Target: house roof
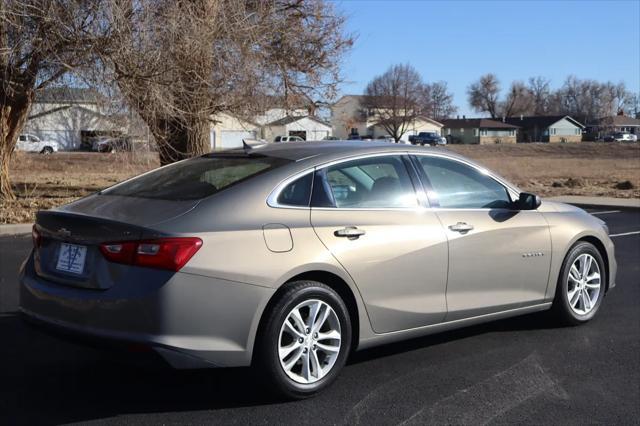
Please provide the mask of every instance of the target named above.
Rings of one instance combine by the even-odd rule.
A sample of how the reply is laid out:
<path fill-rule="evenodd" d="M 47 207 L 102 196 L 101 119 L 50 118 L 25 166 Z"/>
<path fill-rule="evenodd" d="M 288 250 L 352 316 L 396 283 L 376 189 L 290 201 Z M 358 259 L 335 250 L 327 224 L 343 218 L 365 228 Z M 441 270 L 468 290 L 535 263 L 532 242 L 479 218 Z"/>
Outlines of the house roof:
<path fill-rule="evenodd" d="M 437 126 L 444 127 L 444 124 L 426 116 L 422 115 L 419 115 L 415 118 L 418 120 L 422 120 L 433 124 Z"/>
<path fill-rule="evenodd" d="M 354 99 L 363 107 L 388 108 L 393 108 L 393 96 L 384 96 L 362 95 L 344 95 L 332 104 L 335 105 L 341 102 L 346 99 Z"/>
<path fill-rule="evenodd" d="M 336 104 L 342 101 L 342 100 L 352 98 L 361 101 L 367 96 L 364 95 L 344 95 L 334 102 L 334 104 Z"/>
<path fill-rule="evenodd" d="M 269 126 L 283 126 L 300 120 L 306 118 L 310 119 L 319 123 L 330 127 L 330 124 L 327 123 L 314 116 L 310 115 L 303 116 L 287 116 L 267 124 Z"/>
<path fill-rule="evenodd" d="M 66 105 L 64 106 L 56 107 L 49 110 L 42 111 L 29 116 L 28 119 L 30 120 L 38 118 L 62 111 L 69 110 L 73 108 L 75 110 L 81 111 L 84 113 L 98 117 L 104 118 L 112 121 L 117 120 L 118 117 L 114 115 L 108 115 L 101 112 L 97 111 L 77 105 Z M 120 116 L 124 118 L 128 118 L 125 114 Z"/>
<path fill-rule="evenodd" d="M 482 118 L 472 118 L 470 119 L 465 118 L 461 119 L 451 119 L 443 120 L 444 127 L 451 128 L 476 128 L 499 129 L 516 129 L 520 127 L 515 125 L 490 119 Z"/>
<path fill-rule="evenodd" d="M 640 127 L 640 120 L 632 117 L 627 116 L 617 115 L 618 116 L 605 117 L 598 119 L 596 124 L 599 125 L 611 126 L 620 127 L 622 126 L 627 127 Z"/>
<path fill-rule="evenodd" d="M 546 128 L 563 119 L 566 119 L 571 122 L 578 127 L 582 128 L 586 127 L 580 123 L 576 120 L 569 116 L 563 115 L 558 115 L 554 116 L 537 116 L 509 117 L 505 118 L 505 121 L 510 124 L 516 125 L 520 127 L 526 128 L 537 127 L 542 128 Z"/>
<path fill-rule="evenodd" d="M 100 95 L 96 90 L 87 88 L 63 87 L 54 87 L 37 91 L 35 102 L 38 103 L 97 103 Z"/>

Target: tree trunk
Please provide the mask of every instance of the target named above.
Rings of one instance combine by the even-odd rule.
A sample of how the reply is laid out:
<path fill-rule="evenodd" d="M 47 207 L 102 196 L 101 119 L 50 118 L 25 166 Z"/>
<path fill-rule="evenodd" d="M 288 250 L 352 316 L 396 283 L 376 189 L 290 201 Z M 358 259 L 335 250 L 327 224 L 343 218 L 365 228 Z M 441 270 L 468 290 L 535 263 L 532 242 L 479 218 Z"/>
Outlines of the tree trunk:
<path fill-rule="evenodd" d="M 2 105 L 0 105 L 0 201 L 15 199 L 10 180 L 9 166 L 12 154 L 15 148 L 18 137 L 25 125 L 33 98 L 33 91 L 29 90 L 26 94 L 16 96 L 13 100 L 5 97 Z"/>
<path fill-rule="evenodd" d="M 158 144 L 159 156 L 161 165 L 165 165 L 188 158 L 204 154 L 211 151 L 210 140 L 210 123 L 208 119 L 204 118 L 192 119 L 190 123 L 186 123 L 180 120 L 170 119 L 164 119 L 158 120 L 153 127 L 152 132 Z"/>

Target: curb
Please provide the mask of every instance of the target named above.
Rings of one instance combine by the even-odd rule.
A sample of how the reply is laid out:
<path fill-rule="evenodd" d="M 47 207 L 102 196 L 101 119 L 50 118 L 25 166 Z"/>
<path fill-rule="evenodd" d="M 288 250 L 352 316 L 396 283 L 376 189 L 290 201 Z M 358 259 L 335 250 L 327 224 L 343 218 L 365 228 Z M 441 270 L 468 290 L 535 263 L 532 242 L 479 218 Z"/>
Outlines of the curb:
<path fill-rule="evenodd" d="M 30 233 L 32 228 L 33 224 L 10 224 L 8 225 L 0 225 L 0 236 L 6 236 L 13 235 L 26 234 Z"/>

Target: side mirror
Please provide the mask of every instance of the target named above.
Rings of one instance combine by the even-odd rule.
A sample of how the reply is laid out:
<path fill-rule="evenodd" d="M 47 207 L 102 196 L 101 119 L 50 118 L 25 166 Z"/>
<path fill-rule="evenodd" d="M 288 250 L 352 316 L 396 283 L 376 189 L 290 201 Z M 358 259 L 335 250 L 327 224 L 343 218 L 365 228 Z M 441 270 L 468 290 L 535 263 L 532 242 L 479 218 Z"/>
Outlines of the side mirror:
<path fill-rule="evenodd" d="M 541 205 L 541 201 L 540 197 L 534 194 L 529 193 L 525 192 L 521 192 L 519 195 L 519 199 L 514 203 L 516 209 L 521 210 L 535 210 Z"/>

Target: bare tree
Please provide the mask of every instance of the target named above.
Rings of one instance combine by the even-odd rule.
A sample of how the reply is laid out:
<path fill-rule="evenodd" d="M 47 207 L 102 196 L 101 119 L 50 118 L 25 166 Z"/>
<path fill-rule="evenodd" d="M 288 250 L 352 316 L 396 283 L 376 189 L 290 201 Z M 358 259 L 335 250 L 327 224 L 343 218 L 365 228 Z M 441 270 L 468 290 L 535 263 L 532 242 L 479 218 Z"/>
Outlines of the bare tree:
<path fill-rule="evenodd" d="M 616 84 L 609 82 L 601 83 L 594 80 L 581 80 L 574 76 L 568 76 L 562 87 L 551 95 L 549 105 L 552 113 L 570 115 L 584 123 L 590 123 L 596 119 L 615 115 L 627 108 L 631 101 L 632 95 L 623 83 Z"/>
<path fill-rule="evenodd" d="M 113 23 L 110 48 L 103 51 L 103 59 L 112 78 L 124 96 L 147 124 L 158 144 L 162 164 L 210 151 L 209 128 L 213 117 L 222 111 L 245 117 L 256 111 L 256 97 L 275 95 L 289 98 L 330 99 L 335 93 L 336 85 L 340 81 L 339 68 L 341 56 L 352 45 L 352 38 L 343 32 L 344 18 L 334 10 L 332 4 L 319 0 L 279 0 L 267 2 L 248 0 L 198 0 L 189 2 L 168 0 L 109 0 L 108 5 Z"/>
<path fill-rule="evenodd" d="M 630 95 L 629 102 L 628 101 L 627 111 L 628 115 L 637 119 L 640 119 L 640 92 L 636 93 L 634 93 Z"/>
<path fill-rule="evenodd" d="M 467 90 L 469 105 L 475 110 L 479 112 L 486 112 L 490 114 L 491 118 L 498 118 L 499 112 L 498 110 L 499 106 L 498 99 L 500 91 L 500 84 L 497 78 L 494 74 L 490 73 L 482 76 L 478 81 L 471 84 Z"/>
<path fill-rule="evenodd" d="M 541 76 L 529 78 L 528 84 L 528 88 L 532 101 L 532 113 L 535 115 L 545 115 L 549 109 L 549 100 L 551 93 L 550 84 L 550 80 Z"/>
<path fill-rule="evenodd" d="M 397 143 L 406 132 L 421 110 L 420 100 L 424 89 L 424 84 L 420 75 L 410 64 L 392 66 L 383 74 L 374 78 L 366 87 L 363 105 L 375 125 L 382 127 Z"/>
<path fill-rule="evenodd" d="M 425 84 L 423 89 L 422 112 L 423 114 L 436 120 L 441 120 L 449 118 L 457 111 L 457 107 L 453 103 L 453 94 L 448 89 L 447 83 L 443 81 L 440 81 L 429 84 Z"/>
<path fill-rule="evenodd" d="M 63 0 L 0 0 L 0 192 L 0 200 L 9 200 L 15 198 L 10 184 L 9 165 L 11 155 L 15 148 L 17 139 L 25 124 L 36 93 L 60 79 L 68 73 L 90 62 L 101 38 L 97 37 L 103 29 L 104 22 L 99 13 L 99 1 Z"/>
<path fill-rule="evenodd" d="M 533 100 L 530 92 L 524 83 L 519 81 L 512 82 L 508 93 L 504 102 L 500 102 L 499 115 L 503 117 L 511 117 L 517 115 L 525 115 L 529 113 L 533 106 Z"/>

